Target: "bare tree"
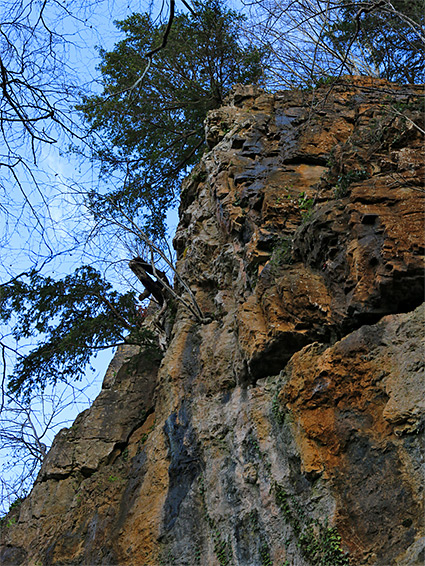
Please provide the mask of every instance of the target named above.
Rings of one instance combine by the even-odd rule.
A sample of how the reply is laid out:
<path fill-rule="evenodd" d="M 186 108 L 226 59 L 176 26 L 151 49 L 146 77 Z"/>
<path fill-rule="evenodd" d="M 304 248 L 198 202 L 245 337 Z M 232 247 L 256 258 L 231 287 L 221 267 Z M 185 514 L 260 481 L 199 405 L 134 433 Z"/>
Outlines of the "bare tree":
<path fill-rule="evenodd" d="M 72 424 L 76 410 L 81 411 L 90 405 L 89 387 L 92 383 L 88 383 L 80 388 L 74 386 L 60 387 L 51 387 L 43 392 L 38 392 L 30 398 L 23 400 L 9 393 L 2 386 L 2 405 L 0 413 L 0 499 L 1 503 L 0 514 L 6 513 L 14 502 L 26 496 L 36 478 L 43 460 L 51 444 L 56 433 L 61 429 Z"/>
<path fill-rule="evenodd" d="M 64 185 L 44 167 L 42 162 L 52 147 L 63 149 L 73 140 L 84 142 L 84 134 L 74 110 L 84 87 L 81 80 L 76 53 L 91 39 L 94 49 L 96 34 L 93 16 L 101 3 L 107 12 L 109 4 L 100 0 L 43 1 L 31 0 L 0 0 L 0 289 L 31 272 L 54 271 L 79 245 L 78 230 L 73 231 L 79 222 L 75 204 L 63 200 Z M 88 402 L 83 391 L 71 386 L 36 391 L 33 396 L 24 400 L 7 390 L 7 381 L 16 360 L 26 353 L 26 347 L 17 346 L 7 326 L 0 340 L 1 366 L 0 441 L 1 451 L 0 479 L 1 499 L 6 508 L 15 498 L 22 496 L 32 483 L 55 432 L 75 416 L 75 411 Z M 86 75 L 83 82 L 90 81 L 90 76 Z M 67 410 L 74 404 L 73 413 Z"/>
<path fill-rule="evenodd" d="M 110 21 L 128 12 L 130 5 L 124 11 L 118 2 L 101 0 L 40 1 L 34 0 L 0 0 L 0 242 L 4 254 L 16 253 L 16 234 L 20 234 L 20 246 L 26 248 L 29 261 L 34 266 L 69 246 L 72 237 L 63 245 L 63 233 L 57 237 L 57 209 L 61 207 L 61 194 L 64 188 L 55 174 L 48 171 L 43 162 L 47 155 L 54 155 L 54 160 L 59 160 L 59 151 L 66 152 L 71 143 L 86 143 L 86 131 L 74 106 L 81 101 L 82 92 L 96 88 L 96 78 L 87 73 L 87 66 L 78 61 L 97 59 L 95 46 L 103 43 L 95 25 L 105 12 L 110 14 Z M 168 18 L 171 27 L 174 4 L 173 0 L 168 11 L 157 17 Z M 2 260 L 3 268 L 11 277 L 16 274 L 13 268 L 7 269 L 9 262 Z M 154 54 L 155 49 L 145 57 L 147 63 Z M 139 6 L 138 0 L 131 0 L 135 8 Z M 77 217 L 74 205 L 72 213 Z M 88 53 L 92 44 L 92 55 Z"/>
<path fill-rule="evenodd" d="M 141 296 L 141 300 L 148 297 L 152 294 L 164 311 L 167 306 L 168 300 L 170 298 L 180 303 L 194 316 L 197 321 L 203 323 L 211 321 L 204 316 L 197 302 L 194 294 L 188 285 L 178 272 L 173 261 L 173 256 L 166 241 L 163 249 L 157 244 L 121 209 L 120 214 L 124 220 L 113 218 L 112 223 L 119 227 L 120 231 L 130 233 L 135 244 L 139 243 L 139 249 L 143 249 L 142 257 L 138 254 L 129 263 L 130 268 L 144 286 L 147 292 Z M 187 299 L 183 297 L 183 294 L 177 293 L 168 280 L 165 273 L 158 266 L 162 263 L 167 271 L 171 272 L 182 291 L 186 295 Z M 151 287 L 151 283 L 149 274 L 156 278 L 155 287 Z M 167 255 L 164 250 L 164 247 L 171 252 Z M 159 295 L 155 296 L 157 288 Z"/>
<path fill-rule="evenodd" d="M 14 183 L 35 215 L 36 211 L 25 190 L 23 180 L 25 176 L 38 185 L 34 172 L 41 148 L 54 144 L 63 133 L 75 136 L 80 132 L 69 110 L 78 98 L 78 86 L 75 79 L 75 70 L 69 66 L 69 51 L 73 41 L 65 32 L 66 25 L 72 26 L 72 22 L 79 21 L 81 26 L 85 25 L 84 14 L 88 8 L 78 8 L 76 2 L 62 3 L 58 1 L 48 2 L 1 0 L 0 52 L 0 135 L 2 142 L 0 158 L 0 169 L 9 171 L 10 176 L 2 179 L 1 187 L 4 197 L 10 182 Z M 39 190 L 39 196 L 42 201 L 45 196 Z"/>
<path fill-rule="evenodd" d="M 425 44 L 424 21 L 424 0 L 413 0 L 409 3 L 389 0 L 257 0 L 253 2 L 246 0 L 244 4 L 250 16 L 246 34 L 251 41 L 267 46 L 271 54 L 269 69 L 271 87 L 311 86 L 321 79 L 351 75 L 385 76 L 390 79 L 404 78 L 406 83 L 415 78 L 410 72 L 412 68 L 421 65 L 422 74 L 416 73 L 416 81 L 420 82 L 423 72 L 422 61 Z M 392 58 L 402 73 L 390 70 L 390 65 L 385 63 Z M 399 54 L 404 51 L 404 60 Z M 401 68 L 404 64 L 406 72 Z"/>

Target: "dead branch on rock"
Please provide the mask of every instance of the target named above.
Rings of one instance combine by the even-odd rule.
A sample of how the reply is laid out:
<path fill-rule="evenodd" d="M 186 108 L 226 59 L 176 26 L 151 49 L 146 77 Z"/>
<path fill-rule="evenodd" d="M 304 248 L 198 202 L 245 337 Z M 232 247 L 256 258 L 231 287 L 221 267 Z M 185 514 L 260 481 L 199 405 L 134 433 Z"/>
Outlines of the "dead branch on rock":
<path fill-rule="evenodd" d="M 125 231 L 132 234 L 144 243 L 149 251 L 150 261 L 148 262 L 140 258 L 135 258 L 131 260 L 129 266 L 139 279 L 149 293 L 145 298 L 152 294 L 164 311 L 165 310 L 168 298 L 172 298 L 185 307 L 195 318 L 200 323 L 205 324 L 211 321 L 209 318 L 204 316 L 194 295 L 189 286 L 180 275 L 172 261 L 167 256 L 159 246 L 155 244 L 151 238 L 120 208 L 120 213 L 128 223 L 128 225 L 116 218 L 108 220 Z M 176 279 L 188 296 L 188 300 L 174 290 L 164 272 L 158 269 L 155 259 L 155 255 L 161 259 L 171 271 Z M 149 277 L 149 273 L 155 277 L 156 281 Z"/>

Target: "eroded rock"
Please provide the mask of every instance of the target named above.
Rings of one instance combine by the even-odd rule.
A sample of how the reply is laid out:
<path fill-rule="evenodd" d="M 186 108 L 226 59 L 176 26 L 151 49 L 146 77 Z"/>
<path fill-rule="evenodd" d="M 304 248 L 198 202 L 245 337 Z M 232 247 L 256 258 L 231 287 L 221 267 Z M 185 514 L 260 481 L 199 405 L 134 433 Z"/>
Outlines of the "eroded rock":
<path fill-rule="evenodd" d="M 353 78 L 314 92 L 265 93 L 257 88 L 238 87 L 226 106 L 208 115 L 205 137 L 210 150 L 183 184 L 179 225 L 175 239 L 179 274 L 189 284 L 206 319 L 201 325 L 179 304 L 169 344 L 160 367 L 127 364 L 106 374 L 103 391 L 90 410 L 79 416 L 73 428 L 59 434 L 29 498 L 22 505 L 16 524 L 2 531 L 2 560 L 7 564 L 135 566 L 169 564 L 185 566 L 230 564 L 248 566 L 269 564 L 299 566 L 318 564 L 363 566 L 415 565 L 423 562 L 422 458 L 420 441 L 423 435 L 423 283 L 424 279 L 423 136 L 413 125 L 419 112 L 417 87 L 401 87 L 377 80 Z M 394 101 L 407 103 L 405 120 L 391 110 Z"/>

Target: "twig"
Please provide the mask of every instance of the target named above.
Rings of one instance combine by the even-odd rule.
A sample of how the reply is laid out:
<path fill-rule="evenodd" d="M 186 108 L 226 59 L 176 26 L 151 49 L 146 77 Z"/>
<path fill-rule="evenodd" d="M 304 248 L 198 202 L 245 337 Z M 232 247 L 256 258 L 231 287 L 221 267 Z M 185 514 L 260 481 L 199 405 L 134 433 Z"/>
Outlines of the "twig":
<path fill-rule="evenodd" d="M 425 131 L 419 126 L 411 119 L 407 116 L 398 110 L 393 106 L 391 106 L 391 110 L 395 112 L 398 115 L 403 117 L 404 118 L 414 127 L 420 132 L 424 135 L 425 135 Z"/>
<path fill-rule="evenodd" d="M 191 289 L 181 277 L 173 264 L 162 251 L 158 246 L 156 246 L 140 227 L 136 225 L 134 221 L 118 206 L 121 214 L 130 224 L 131 228 L 116 219 L 112 221 L 124 229 L 131 232 L 142 239 L 151 251 L 157 253 L 172 271 L 175 275 L 179 282 L 189 295 L 192 303 L 191 305 L 175 292 L 173 288 L 164 281 L 161 280 L 164 286 L 175 299 L 179 301 L 188 309 L 189 309 L 199 322 L 206 323 L 209 319 L 205 318 L 201 310 Z"/>

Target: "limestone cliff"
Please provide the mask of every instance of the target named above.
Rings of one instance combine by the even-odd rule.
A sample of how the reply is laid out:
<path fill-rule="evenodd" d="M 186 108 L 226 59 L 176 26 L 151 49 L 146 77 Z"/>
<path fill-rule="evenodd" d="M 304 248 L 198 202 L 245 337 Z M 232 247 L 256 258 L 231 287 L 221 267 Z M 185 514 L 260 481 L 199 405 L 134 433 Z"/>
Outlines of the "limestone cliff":
<path fill-rule="evenodd" d="M 15 512 L 16 523 L 2 530 L 1 564 L 70 566 L 217 565 L 259 566 L 418 565 L 424 562 L 421 439 L 424 419 L 423 372 L 424 223 L 423 212 L 423 91 L 377 81 L 354 79 L 312 92 L 284 92 L 270 94 L 251 88 L 237 88 L 226 106 L 210 114 L 205 127 L 209 151 L 184 183 L 175 243 L 179 273 L 190 286 L 209 322 L 200 325 L 182 305 L 177 308 L 169 344 L 161 363 L 134 358 L 132 350 L 122 349 L 106 374 L 102 391 L 90 410 L 80 414 L 72 428 L 59 433 L 30 495 Z"/>

